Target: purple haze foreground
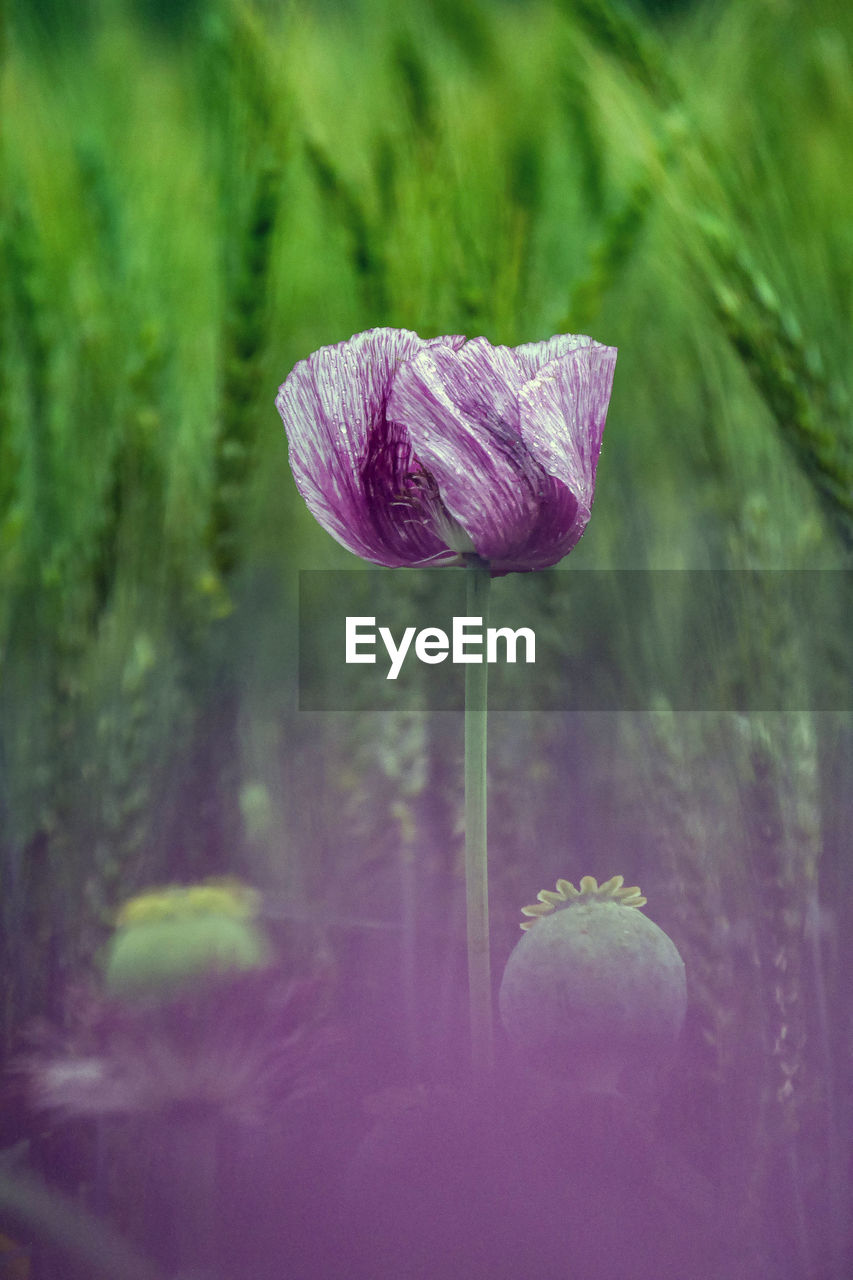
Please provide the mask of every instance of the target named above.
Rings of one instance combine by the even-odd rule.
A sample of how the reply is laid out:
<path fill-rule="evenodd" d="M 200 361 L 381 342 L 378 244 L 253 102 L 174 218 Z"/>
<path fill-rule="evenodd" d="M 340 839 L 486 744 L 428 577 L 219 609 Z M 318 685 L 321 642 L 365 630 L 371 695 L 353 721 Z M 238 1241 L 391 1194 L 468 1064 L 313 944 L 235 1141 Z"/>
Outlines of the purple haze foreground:
<path fill-rule="evenodd" d="M 577 544 L 590 517 L 598 461 L 616 361 L 616 350 L 584 336 L 561 335 L 512 349 L 456 335 L 424 340 L 411 331 L 378 327 L 319 350 L 294 366 L 275 399 L 288 435 L 290 462 L 296 483 L 315 519 L 345 547 L 367 560 L 390 567 L 460 565 L 468 554 L 488 562 L 494 575 L 554 566 Z"/>

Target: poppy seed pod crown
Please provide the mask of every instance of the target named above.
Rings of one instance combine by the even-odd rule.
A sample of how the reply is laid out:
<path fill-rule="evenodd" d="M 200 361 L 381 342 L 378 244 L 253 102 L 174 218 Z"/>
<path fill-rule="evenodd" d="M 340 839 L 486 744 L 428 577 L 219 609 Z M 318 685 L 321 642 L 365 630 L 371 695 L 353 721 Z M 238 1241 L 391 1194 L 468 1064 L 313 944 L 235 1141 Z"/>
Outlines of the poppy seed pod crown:
<path fill-rule="evenodd" d="M 555 891 L 541 891 L 538 903 L 522 909 L 530 919 L 521 926 L 526 930 L 508 959 L 499 994 L 500 1013 L 509 1037 L 531 1063 L 561 1074 L 575 1075 L 590 1085 L 592 1073 L 615 1080 L 625 1067 L 641 1057 L 644 1063 L 662 1063 L 678 1040 L 686 1009 L 686 980 L 683 962 L 672 940 L 637 908 L 646 903 L 638 888 L 623 888 L 623 877 L 616 876 L 599 886 L 592 876 L 584 876 L 577 890 L 569 881 L 559 880 Z"/>

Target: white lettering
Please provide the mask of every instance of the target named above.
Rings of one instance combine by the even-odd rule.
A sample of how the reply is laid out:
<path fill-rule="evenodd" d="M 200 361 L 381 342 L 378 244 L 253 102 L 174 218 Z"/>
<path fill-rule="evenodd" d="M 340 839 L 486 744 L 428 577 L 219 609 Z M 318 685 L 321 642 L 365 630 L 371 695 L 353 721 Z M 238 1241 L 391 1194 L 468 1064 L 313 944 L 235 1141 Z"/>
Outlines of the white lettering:
<path fill-rule="evenodd" d="M 497 641 L 500 636 L 506 643 L 506 662 L 513 665 L 516 661 L 516 650 L 519 637 L 523 637 L 525 644 L 525 660 L 528 664 L 535 663 L 535 632 L 531 629 L 524 626 L 514 631 L 509 628 L 487 628 L 487 663 L 494 663 L 498 662 L 497 653 Z"/>
<path fill-rule="evenodd" d="M 375 633 L 365 634 L 359 634 L 359 626 L 373 626 L 376 621 L 375 617 L 350 616 L 346 617 L 346 633 L 345 660 L 347 664 L 360 663 L 376 663 L 376 654 L 357 653 L 358 646 L 365 644 L 375 644 Z"/>
<path fill-rule="evenodd" d="M 482 663 L 483 659 L 482 654 L 470 654 L 465 651 L 466 644 L 477 644 L 482 645 L 482 634 L 471 634 L 466 631 L 467 626 L 482 626 L 482 617 L 453 617 L 453 653 L 452 662 L 457 663 Z"/>
<path fill-rule="evenodd" d="M 415 643 L 415 652 L 418 659 L 422 662 L 429 664 L 436 664 L 444 661 L 447 656 L 449 645 L 448 636 L 443 630 L 436 628 L 426 628 L 418 633 Z"/>
<path fill-rule="evenodd" d="M 503 650 L 507 664 L 515 664 L 518 658 L 519 640 L 524 641 L 524 659 L 527 664 L 535 663 L 535 632 L 530 628 L 487 628 L 485 640 L 486 659 L 481 652 L 471 652 L 472 648 L 483 647 L 482 617 L 453 617 L 452 642 L 444 630 L 430 626 L 419 631 L 413 626 L 406 627 L 398 645 L 388 627 L 379 627 L 378 631 L 390 660 L 390 667 L 385 679 L 397 680 L 414 639 L 414 652 L 419 661 L 432 665 L 444 662 L 450 652 L 452 663 L 498 663 L 498 641 L 503 641 Z M 359 663 L 376 664 L 376 652 L 364 652 L 365 648 L 373 649 L 376 644 L 375 617 L 354 616 L 346 618 L 345 637 L 345 660 L 347 664 Z"/>
<path fill-rule="evenodd" d="M 393 638 L 389 629 L 385 627 L 379 627 L 379 633 L 384 642 L 392 664 L 386 679 L 396 679 L 402 666 L 405 657 L 416 631 L 416 627 L 410 626 L 405 631 L 399 647 L 395 645 Z"/>

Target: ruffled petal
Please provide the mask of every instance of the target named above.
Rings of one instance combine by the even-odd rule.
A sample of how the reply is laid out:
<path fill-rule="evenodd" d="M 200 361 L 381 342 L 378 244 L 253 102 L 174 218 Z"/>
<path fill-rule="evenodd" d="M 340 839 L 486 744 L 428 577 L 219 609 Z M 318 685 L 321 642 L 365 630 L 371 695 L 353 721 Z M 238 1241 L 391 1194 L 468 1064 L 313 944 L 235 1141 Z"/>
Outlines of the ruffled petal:
<path fill-rule="evenodd" d="M 526 543 L 530 529 L 537 522 L 542 485 L 549 481 L 524 444 L 519 429 L 519 395 L 525 377 L 512 349 L 492 346 L 484 339 L 473 339 L 457 351 L 447 346 L 427 349 L 399 368 L 388 403 L 388 417 L 404 425 L 417 457 L 435 481 L 446 508 L 469 535 L 478 554 L 496 566 Z"/>
<path fill-rule="evenodd" d="M 530 369 L 541 358 L 540 370 L 519 391 L 519 430 L 526 449 L 544 477 L 540 482 L 537 511 L 524 542 L 517 544 L 509 555 L 492 567 L 498 573 L 543 569 L 555 565 L 576 546 L 590 518 L 597 465 L 616 358 L 616 349 L 566 335 L 540 344 L 530 344 L 522 358 Z"/>
<path fill-rule="evenodd" d="M 495 574 L 543 569 L 556 564 L 576 545 L 590 517 L 596 468 L 617 352 L 582 335 L 561 335 L 517 348 L 493 347 L 484 339 L 473 339 L 457 351 L 447 347 L 422 352 L 397 373 L 389 402 L 389 417 L 404 423 L 416 453 L 436 481 L 444 505 L 469 535 L 478 554 L 489 561 Z"/>
<path fill-rule="evenodd" d="M 357 334 L 351 340 L 319 350 L 296 365 L 278 392 L 276 404 L 288 434 L 290 463 L 298 489 L 315 518 L 344 546 L 365 559 L 391 567 L 457 561 L 458 557 L 436 533 L 430 517 L 435 495 L 431 493 L 428 478 L 423 478 L 404 429 L 386 419 L 386 406 L 395 375 L 402 364 L 429 348 L 453 350 L 465 341 L 460 335 L 424 341 L 411 331 L 380 328 Z"/>
<path fill-rule="evenodd" d="M 593 497 L 596 472 L 613 380 L 617 353 L 615 348 L 602 345 L 584 337 L 577 337 L 563 350 L 552 356 L 548 350 L 558 339 L 528 347 L 538 347 L 543 358 L 539 368 L 522 389 L 520 397 L 520 432 L 525 444 L 547 474 L 561 481 L 576 494 L 588 520 Z"/>
<path fill-rule="evenodd" d="M 523 344 L 514 349 L 518 361 L 524 373 L 525 381 L 532 379 L 546 364 L 580 349 L 598 345 L 594 340 L 585 335 L 560 334 L 545 340 Z"/>

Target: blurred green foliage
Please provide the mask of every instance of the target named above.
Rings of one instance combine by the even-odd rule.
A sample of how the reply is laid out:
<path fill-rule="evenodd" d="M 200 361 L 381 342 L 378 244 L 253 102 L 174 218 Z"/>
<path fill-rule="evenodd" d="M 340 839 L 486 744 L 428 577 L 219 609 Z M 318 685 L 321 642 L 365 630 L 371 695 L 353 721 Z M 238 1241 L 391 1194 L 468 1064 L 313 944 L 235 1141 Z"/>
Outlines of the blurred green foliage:
<path fill-rule="evenodd" d="M 274 392 L 297 358 L 377 324 L 515 343 L 578 330 L 621 348 L 592 522 L 570 568 L 812 568 L 846 566 L 853 518 L 849 330 L 853 299 L 853 10 L 829 0 L 739 0 L 633 8 L 606 0 L 444 3 L 91 0 L 84 6 L 19 2 L 4 9 L 0 159 L 0 872 L 4 989 L 0 1025 L 6 1050 L 25 1016 L 52 1009 L 62 983 L 98 955 L 116 902 L 146 884 L 236 870 L 256 879 L 281 906 L 280 934 L 306 964 L 318 948 L 334 954 L 345 989 L 368 1020 L 381 1005 L 375 939 L 402 952 L 401 1070 L 420 1070 L 453 1024 L 464 924 L 460 887 L 461 728 L 454 716 L 301 717 L 295 710 L 296 570 L 355 565 L 311 520 L 291 481 Z M 849 1118 L 851 1017 L 838 1009 L 851 944 L 837 932 L 851 891 L 844 778 L 852 751 L 848 718 L 673 715 L 663 703 L 653 716 L 494 716 L 491 815 L 495 948 L 499 962 L 514 942 L 517 907 L 558 875 L 622 873 L 640 883 L 684 952 L 692 978 L 691 1085 L 670 1104 L 691 1115 L 697 1152 L 727 1153 L 722 1177 L 757 1249 L 793 1250 L 806 1275 L 839 1262 L 838 1205 L 826 1204 L 816 1174 L 777 1154 L 808 1124 L 839 1163 L 831 1132 Z M 767 616 L 768 680 L 789 679 L 784 620 Z M 781 1244 L 761 1198 L 780 1167 L 789 1181 Z M 687 618 L 666 637 L 671 671 L 689 664 Z M 629 634 L 609 641 L 622 663 L 659 638 Z"/>

